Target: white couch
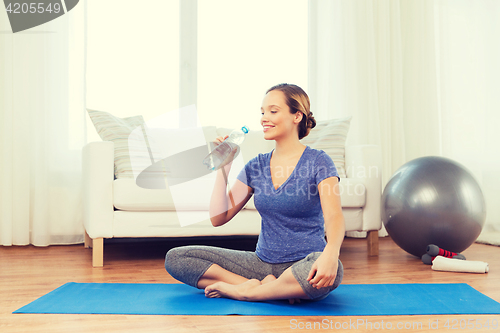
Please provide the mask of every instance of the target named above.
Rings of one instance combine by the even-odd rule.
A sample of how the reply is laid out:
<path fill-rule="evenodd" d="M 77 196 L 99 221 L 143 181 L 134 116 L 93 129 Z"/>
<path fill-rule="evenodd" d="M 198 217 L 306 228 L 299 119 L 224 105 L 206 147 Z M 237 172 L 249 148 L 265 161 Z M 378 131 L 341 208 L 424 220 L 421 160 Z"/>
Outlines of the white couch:
<path fill-rule="evenodd" d="M 253 204 L 253 199 L 228 223 L 220 227 L 213 227 L 208 219 L 201 220 L 207 214 L 210 189 L 194 193 L 188 200 L 174 202 L 170 189 L 147 189 L 139 187 L 134 178 L 116 179 L 114 175 L 114 143 L 111 141 L 89 142 L 83 149 L 83 178 L 85 246 L 93 249 L 92 263 L 94 267 L 103 266 L 103 238 L 152 237 L 175 237 L 241 235 L 258 235 L 260 231 L 260 217 Z M 381 183 L 381 154 L 379 146 L 367 145 L 347 146 L 345 150 L 345 168 L 347 178 L 341 179 L 340 186 L 342 208 L 345 219 L 346 231 L 367 232 L 368 255 L 378 255 L 378 231 L 382 226 L 380 215 Z M 268 152 L 272 150 L 275 141 L 266 141 L 249 135 L 241 147 L 243 164 L 259 152 Z M 190 218 L 199 216 L 200 222 L 182 226 L 179 219 L 187 216 Z M 214 139 L 213 133 L 206 133 L 206 138 L 210 141 Z M 233 171 L 236 167 L 233 162 L 232 177 L 236 177 L 239 170 Z M 226 134 L 223 129 L 217 129 L 218 136 Z M 210 183 L 209 177 L 206 184 Z"/>

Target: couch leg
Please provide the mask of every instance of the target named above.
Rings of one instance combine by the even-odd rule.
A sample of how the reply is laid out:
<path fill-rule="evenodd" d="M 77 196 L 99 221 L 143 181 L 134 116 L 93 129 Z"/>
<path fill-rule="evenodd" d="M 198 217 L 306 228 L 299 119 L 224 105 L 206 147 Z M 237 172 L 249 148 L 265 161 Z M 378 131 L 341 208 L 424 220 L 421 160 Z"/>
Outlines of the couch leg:
<path fill-rule="evenodd" d="M 93 245 L 92 252 L 92 266 L 95 267 L 103 267 L 103 238 L 97 238 L 92 240 Z"/>
<path fill-rule="evenodd" d="M 92 248 L 92 240 L 86 231 L 85 230 L 84 241 L 84 248 Z"/>
<path fill-rule="evenodd" d="M 378 231 L 376 230 L 372 230 L 367 232 L 367 240 L 368 252 L 368 256 L 378 256 L 379 252 L 379 248 Z"/>

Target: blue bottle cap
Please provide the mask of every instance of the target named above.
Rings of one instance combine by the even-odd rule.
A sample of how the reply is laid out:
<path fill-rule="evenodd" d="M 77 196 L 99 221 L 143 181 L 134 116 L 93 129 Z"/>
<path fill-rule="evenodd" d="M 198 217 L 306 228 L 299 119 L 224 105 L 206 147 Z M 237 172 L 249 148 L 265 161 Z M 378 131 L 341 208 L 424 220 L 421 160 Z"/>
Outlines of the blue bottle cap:
<path fill-rule="evenodd" d="M 249 131 L 248 127 L 244 126 L 240 129 L 245 133 L 248 133 Z"/>

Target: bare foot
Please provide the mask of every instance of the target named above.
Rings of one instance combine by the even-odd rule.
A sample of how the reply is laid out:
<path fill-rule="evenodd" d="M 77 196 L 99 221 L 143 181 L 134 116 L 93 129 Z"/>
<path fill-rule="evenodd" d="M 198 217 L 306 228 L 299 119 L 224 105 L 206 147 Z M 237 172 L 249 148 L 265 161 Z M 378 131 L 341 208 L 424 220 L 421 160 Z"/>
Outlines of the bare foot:
<path fill-rule="evenodd" d="M 218 282 L 208 286 L 205 289 L 205 297 L 216 298 L 223 297 L 238 300 L 249 300 L 249 291 L 257 286 L 261 285 L 260 281 L 256 279 L 252 279 L 238 285 L 233 285 L 223 282 Z"/>

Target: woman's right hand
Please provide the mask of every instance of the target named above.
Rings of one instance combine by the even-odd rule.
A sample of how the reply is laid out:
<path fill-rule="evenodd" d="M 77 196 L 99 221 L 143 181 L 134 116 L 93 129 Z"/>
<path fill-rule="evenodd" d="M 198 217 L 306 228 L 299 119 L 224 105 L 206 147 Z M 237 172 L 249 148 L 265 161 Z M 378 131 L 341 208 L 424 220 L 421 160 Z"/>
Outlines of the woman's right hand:
<path fill-rule="evenodd" d="M 229 172 L 232 162 L 237 154 L 239 150 L 239 146 L 236 146 L 231 152 L 228 156 L 221 164 L 219 168 L 224 167 L 226 174 Z M 220 136 L 216 138 L 214 142 L 216 146 L 216 147 L 229 137 L 229 135 L 225 135 L 227 136 Z"/>

